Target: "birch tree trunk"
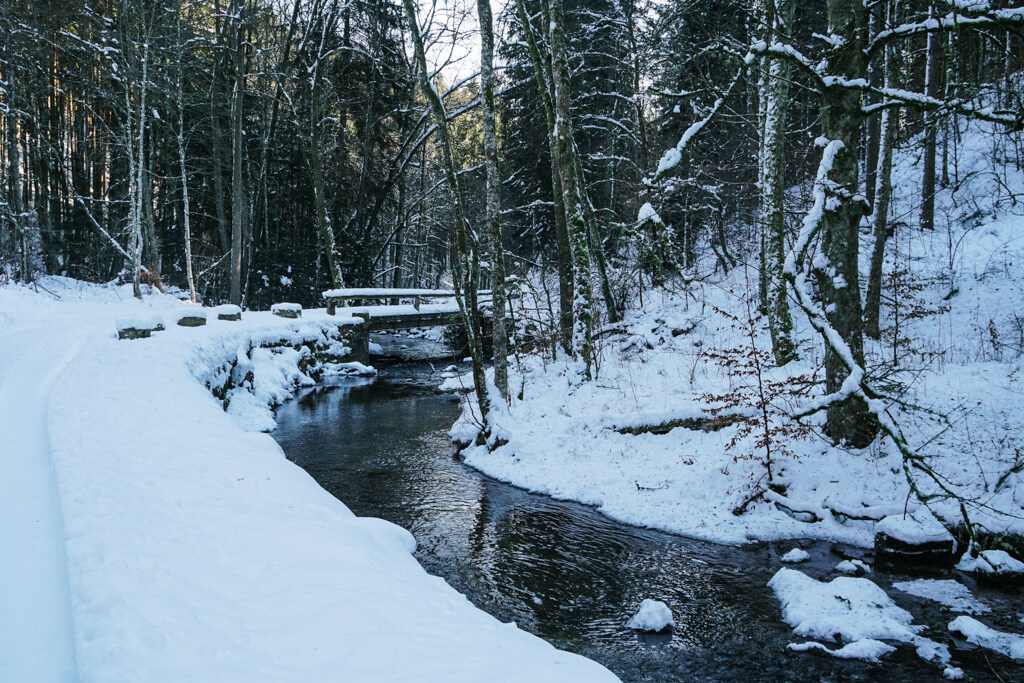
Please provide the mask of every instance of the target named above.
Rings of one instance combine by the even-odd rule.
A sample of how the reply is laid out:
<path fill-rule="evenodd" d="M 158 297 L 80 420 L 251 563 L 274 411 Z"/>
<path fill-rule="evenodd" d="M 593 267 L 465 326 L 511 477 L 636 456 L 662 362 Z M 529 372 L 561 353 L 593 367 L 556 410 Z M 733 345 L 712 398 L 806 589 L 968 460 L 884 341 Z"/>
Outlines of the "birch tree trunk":
<path fill-rule="evenodd" d="M 590 257 L 587 229 L 581 192 L 576 172 L 577 162 L 573 137 L 570 96 L 571 90 L 564 25 L 564 13 L 561 0 L 550 0 L 550 19 L 548 37 L 552 61 L 552 85 L 555 120 L 553 142 L 557 151 L 555 157 L 561 181 L 566 214 L 566 225 L 572 257 L 574 286 L 572 347 L 575 354 L 584 362 L 583 378 L 587 381 L 593 378 L 592 311 L 591 300 Z"/>
<path fill-rule="evenodd" d="M 796 358 L 796 348 L 792 340 L 793 324 L 787 299 L 786 285 L 782 275 L 786 249 L 785 238 L 784 203 L 785 174 L 784 163 L 786 118 L 788 107 L 789 62 L 781 57 L 767 56 L 765 60 L 760 102 L 762 135 L 759 165 L 762 232 L 762 280 L 768 313 L 769 325 L 776 364 L 782 366 Z M 794 0 L 764 0 L 769 8 L 766 12 L 767 30 L 770 41 L 777 41 L 783 36 L 790 35 L 794 11 Z"/>
<path fill-rule="evenodd" d="M 183 79 L 184 55 L 179 52 L 178 59 L 177 82 L 178 116 L 177 139 L 178 156 L 183 207 L 182 216 L 184 239 L 186 274 L 191 303 L 197 303 L 198 299 L 197 294 L 193 269 L 193 260 L 191 244 L 190 203 L 187 168 L 186 163 L 186 147 L 184 135 L 185 126 L 184 121 Z M 179 20 L 178 29 L 178 42 L 181 47 L 181 24 Z"/>

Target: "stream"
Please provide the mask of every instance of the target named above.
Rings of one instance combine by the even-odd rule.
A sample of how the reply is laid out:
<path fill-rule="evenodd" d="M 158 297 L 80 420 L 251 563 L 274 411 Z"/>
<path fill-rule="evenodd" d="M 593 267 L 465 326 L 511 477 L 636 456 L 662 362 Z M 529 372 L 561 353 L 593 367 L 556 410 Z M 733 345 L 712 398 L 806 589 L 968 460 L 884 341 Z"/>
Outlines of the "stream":
<path fill-rule="evenodd" d="M 460 412 L 457 396 L 436 394 L 438 371 L 450 361 L 385 365 L 376 379 L 338 379 L 301 392 L 277 410 L 278 427 L 272 434 L 288 456 L 358 515 L 385 518 L 411 531 L 419 542 L 415 556 L 428 572 L 442 577 L 475 604 L 504 622 L 511 621 L 557 646 L 598 660 L 625 681 L 907 681 L 942 680 L 941 667 L 921 661 L 905 644 L 878 664 L 789 651 L 786 644 L 801 641 L 781 620 L 779 604 L 766 584 L 781 566 L 780 556 L 798 544 L 812 555 L 799 569 L 817 579 L 835 577 L 834 566 L 843 558 L 871 559 L 869 551 L 814 540 L 756 544 L 740 547 L 723 546 L 621 524 L 588 507 L 530 493 L 481 474 L 461 463 L 445 433 Z M 879 572 L 870 576 L 929 629 L 923 634 L 952 645 L 954 664 L 963 668 L 969 680 L 1024 681 L 1024 665 L 948 637 L 945 626 L 956 615 L 936 604 L 892 589 L 891 582 L 920 577 Z M 1024 630 L 1024 600 L 1015 591 L 987 588 L 957 576 L 999 616 L 981 618 L 993 627 L 1018 633 Z M 623 627 L 642 599 L 650 597 L 666 602 L 674 613 L 676 627 L 667 634 L 643 635 Z"/>

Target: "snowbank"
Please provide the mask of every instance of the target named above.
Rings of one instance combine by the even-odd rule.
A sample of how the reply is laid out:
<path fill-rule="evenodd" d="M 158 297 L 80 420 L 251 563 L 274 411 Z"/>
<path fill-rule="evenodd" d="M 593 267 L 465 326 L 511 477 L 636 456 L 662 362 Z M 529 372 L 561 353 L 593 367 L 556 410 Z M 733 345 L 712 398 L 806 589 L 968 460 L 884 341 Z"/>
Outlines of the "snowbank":
<path fill-rule="evenodd" d="M 242 322 L 212 321 L 202 328 L 172 328 L 149 339 L 128 342 L 115 339 L 113 318 L 176 308 L 170 297 L 152 297 L 139 305 L 120 289 L 47 285 L 69 301 L 55 302 L 15 287 L 0 288 L 0 308 L 14 323 L 0 330 L 0 406 L 0 436 L 19 447 L 0 476 L 3 556 L 32 560 L 32 572 L 0 559 L 0 680 L 158 681 L 163 680 L 271 681 L 300 680 L 588 681 L 615 680 L 604 668 L 480 612 L 442 580 L 426 574 L 410 554 L 414 545 L 408 533 L 380 520 L 359 519 L 286 458 L 269 435 L 244 431 L 203 383 L 216 387 L 246 358 L 254 370 L 247 395 L 261 401 L 281 399 L 280 387 L 302 379 L 298 366 L 303 351 L 272 352 L 258 347 L 265 340 L 310 341 L 340 321 L 317 312 L 296 321 L 250 312 Z"/>

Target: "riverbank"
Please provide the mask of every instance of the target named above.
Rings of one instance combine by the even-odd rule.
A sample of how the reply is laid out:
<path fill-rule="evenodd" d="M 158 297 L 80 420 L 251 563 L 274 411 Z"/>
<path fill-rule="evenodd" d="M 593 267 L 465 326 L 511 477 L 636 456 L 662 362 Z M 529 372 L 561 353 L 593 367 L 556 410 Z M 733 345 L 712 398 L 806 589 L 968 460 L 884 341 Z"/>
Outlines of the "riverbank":
<path fill-rule="evenodd" d="M 150 296 L 140 305 L 123 290 L 52 278 L 42 284 L 56 296 L 12 285 L 0 289 L 0 429 L 3 457 L 0 586 L 0 678 L 7 680 L 155 681 L 160 680 L 278 681 L 357 680 L 615 680 L 604 668 L 485 615 L 441 580 L 427 575 L 410 554 L 415 544 L 408 532 L 381 520 L 357 517 L 285 458 L 269 435 L 245 431 L 204 385 L 242 354 L 252 362 L 251 342 L 274 335 L 310 343 L 336 322 L 315 313 L 293 322 L 265 314 L 246 314 L 240 323 L 213 320 L 202 328 L 169 328 L 146 340 L 117 341 L 114 319 L 141 313 L 169 313 L 180 305 L 173 297 Z M 279 354 L 255 363 L 251 395 L 264 399 L 306 381 L 295 358 Z"/>
<path fill-rule="evenodd" d="M 275 412 L 279 426 L 271 433 L 289 457 L 358 514 L 384 518 L 412 531 L 419 542 L 415 557 L 432 574 L 440 576 L 479 607 L 503 621 L 512 621 L 561 649 L 580 653 L 603 664 L 628 683 L 750 682 L 845 680 L 923 681 L 941 679 L 943 668 L 919 658 L 913 648 L 902 647 L 879 664 L 797 652 L 787 647 L 796 638 L 780 616 L 780 604 L 769 582 L 796 550 L 807 555 L 798 570 L 817 581 L 830 581 L 852 562 L 872 565 L 871 551 L 818 541 L 746 544 L 738 547 L 713 544 L 618 523 L 590 507 L 535 494 L 488 477 L 453 457 L 447 429 L 460 411 L 455 396 L 432 392 L 442 368 L 424 362 L 383 366 L 376 378 L 346 378 L 302 389 Z M 1024 602 L 1019 595 L 961 577 L 963 597 L 952 604 L 958 611 L 923 597 L 953 583 L 920 581 L 920 574 L 894 570 L 872 572 L 871 579 L 900 606 L 909 610 L 924 636 L 949 646 L 954 664 L 972 681 L 987 681 L 1012 680 L 1024 674 L 1024 662 L 1014 665 L 950 637 L 946 626 L 966 609 L 1001 631 L 1016 632 Z M 651 598 L 664 602 L 673 615 L 675 627 L 664 633 L 639 633 L 626 625 L 644 599 Z"/>

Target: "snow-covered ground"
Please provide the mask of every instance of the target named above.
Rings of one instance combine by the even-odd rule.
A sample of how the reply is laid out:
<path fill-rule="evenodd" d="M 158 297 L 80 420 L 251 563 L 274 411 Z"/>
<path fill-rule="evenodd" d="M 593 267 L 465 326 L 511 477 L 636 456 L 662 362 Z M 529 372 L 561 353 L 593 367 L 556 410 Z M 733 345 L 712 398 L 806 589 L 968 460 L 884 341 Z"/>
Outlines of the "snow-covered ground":
<path fill-rule="evenodd" d="M 182 305 L 171 296 L 151 296 L 139 304 L 124 290 L 49 278 L 42 285 L 60 298 L 12 285 L 0 288 L 0 606 L 0 681 L 182 681 L 615 680 L 605 669 L 480 612 L 441 579 L 427 575 L 410 554 L 415 542 L 409 533 L 380 519 L 358 518 L 289 461 L 269 435 L 242 429 L 262 426 L 250 410 L 240 411 L 241 423 L 226 412 L 204 384 L 219 382 L 231 361 L 252 372 L 244 392 L 257 404 L 282 400 L 295 382 L 306 381 L 298 365 L 302 351 L 251 349 L 252 342 L 286 339 L 299 344 L 320 339 L 335 321 L 314 310 L 295 321 L 246 312 L 241 322 L 218 321 L 213 314 L 204 328 L 169 327 L 148 339 L 117 341 L 114 319 L 156 314 L 172 321 Z M 231 403 L 246 401 L 236 390 Z"/>
<path fill-rule="evenodd" d="M 740 265 L 725 276 L 708 261 L 699 269 L 703 277 L 684 292 L 647 291 L 621 324 L 604 329 L 598 337 L 598 378 L 591 383 L 578 382 L 571 362 L 526 356 L 512 372 L 515 397 L 509 410 L 495 415 L 493 433 L 505 444 L 493 450 L 480 446 L 464 450 L 466 462 L 493 476 L 531 490 L 591 504 L 618 520 L 724 543 L 811 537 L 871 546 L 877 519 L 915 509 L 900 455 L 887 439 L 858 451 L 834 445 L 822 435 L 820 414 L 800 425 L 786 416 L 822 393 L 822 341 L 793 306 L 800 359 L 782 368 L 774 367 L 766 321 L 756 314 L 756 267 Z M 968 504 L 971 521 L 995 533 L 1024 533 L 1024 273 L 1024 209 L 1007 194 L 1024 195 L 1024 179 L 1019 172 L 991 170 L 993 158 L 1012 155 L 984 123 L 964 134 L 956 192 L 944 189 L 937 200 L 937 230 L 926 234 L 905 223 L 916 216 L 920 171 L 911 152 L 897 155 L 893 212 L 897 227 L 885 269 L 900 306 L 884 301 L 881 341 L 867 340 L 867 364 L 875 385 L 923 411 L 889 403 L 911 444 Z M 961 520 L 958 500 L 933 501 L 929 507 L 950 525 Z M 451 433 L 460 441 L 469 441 L 479 421 L 467 411 Z M 866 276 L 873 238 L 863 230 L 862 271 Z M 776 482 L 785 486 L 784 496 L 766 488 L 769 456 Z M 935 492 L 934 483 L 917 473 L 922 490 Z"/>

